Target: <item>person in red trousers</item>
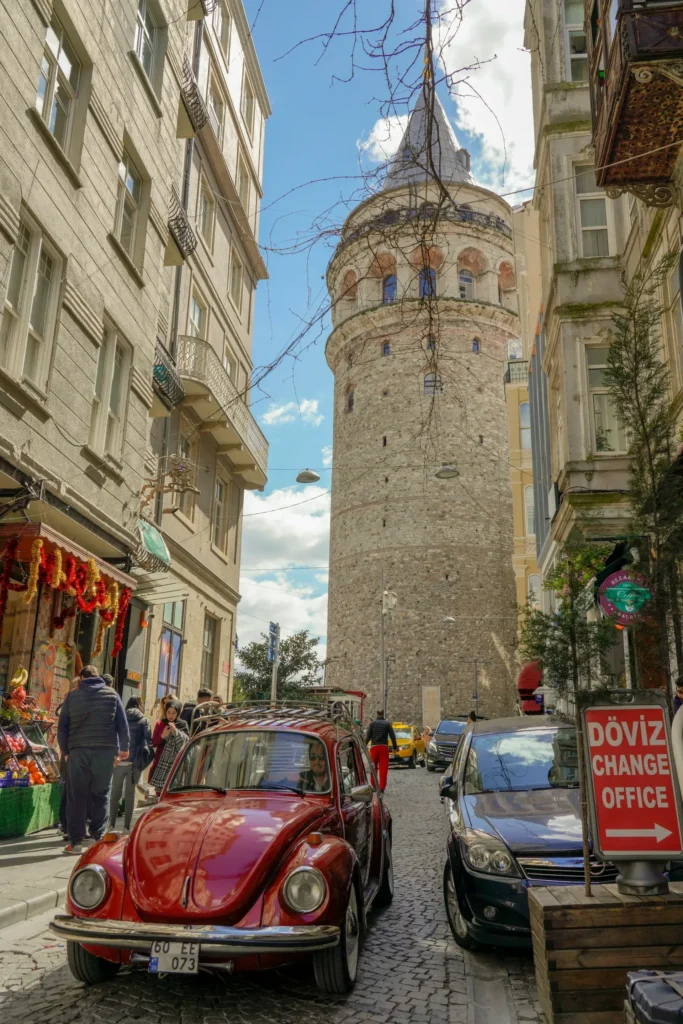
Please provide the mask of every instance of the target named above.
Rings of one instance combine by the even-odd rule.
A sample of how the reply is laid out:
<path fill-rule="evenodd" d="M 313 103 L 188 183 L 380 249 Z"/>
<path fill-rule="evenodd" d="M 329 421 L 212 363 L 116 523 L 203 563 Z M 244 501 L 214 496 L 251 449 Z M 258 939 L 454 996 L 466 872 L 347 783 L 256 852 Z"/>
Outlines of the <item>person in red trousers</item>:
<path fill-rule="evenodd" d="M 382 711 L 377 711 L 376 717 L 370 724 L 366 732 L 366 742 L 371 744 L 370 753 L 371 759 L 379 775 L 379 781 L 381 792 L 385 791 L 387 783 L 389 760 L 389 739 L 391 740 L 394 753 L 398 750 L 395 734 L 392 725 L 384 716 Z"/>

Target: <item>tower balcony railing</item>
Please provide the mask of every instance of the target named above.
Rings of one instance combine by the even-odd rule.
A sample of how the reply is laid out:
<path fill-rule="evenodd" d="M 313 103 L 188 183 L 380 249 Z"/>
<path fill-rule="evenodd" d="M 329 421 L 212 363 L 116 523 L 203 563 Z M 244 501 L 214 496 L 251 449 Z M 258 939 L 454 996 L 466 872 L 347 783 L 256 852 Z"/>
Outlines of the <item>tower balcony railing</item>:
<path fill-rule="evenodd" d="M 528 380 L 529 360 L 507 360 L 504 376 L 504 384 L 527 384 Z"/>
<path fill-rule="evenodd" d="M 184 404 L 191 406 L 200 419 L 203 431 L 212 433 L 216 440 L 219 453 L 229 457 L 236 470 L 243 478 L 247 489 L 262 489 L 267 479 L 268 443 L 252 414 L 228 374 L 217 353 L 206 340 L 189 336 L 179 336 L 176 365 L 185 391 Z"/>

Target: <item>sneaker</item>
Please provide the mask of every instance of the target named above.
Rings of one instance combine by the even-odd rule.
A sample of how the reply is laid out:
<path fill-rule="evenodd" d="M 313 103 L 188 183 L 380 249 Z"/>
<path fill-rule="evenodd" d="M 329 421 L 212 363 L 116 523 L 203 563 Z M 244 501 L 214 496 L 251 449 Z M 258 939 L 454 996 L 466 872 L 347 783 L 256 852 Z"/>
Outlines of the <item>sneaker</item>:
<path fill-rule="evenodd" d="M 63 853 L 69 855 L 76 855 L 80 856 L 84 852 L 84 848 L 83 844 L 79 842 L 80 843 L 69 843 L 63 848 Z"/>
<path fill-rule="evenodd" d="M 121 830 L 121 834 L 129 834 L 131 830 L 130 827 L 126 827 L 124 826 Z"/>

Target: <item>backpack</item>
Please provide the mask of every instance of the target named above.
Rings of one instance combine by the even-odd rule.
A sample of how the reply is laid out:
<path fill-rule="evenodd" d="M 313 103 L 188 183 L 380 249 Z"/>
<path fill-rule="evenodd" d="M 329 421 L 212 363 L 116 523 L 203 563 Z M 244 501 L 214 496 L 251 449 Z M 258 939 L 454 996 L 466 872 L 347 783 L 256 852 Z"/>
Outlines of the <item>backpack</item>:
<path fill-rule="evenodd" d="M 138 746 L 133 764 L 134 770 L 141 773 L 150 765 L 154 758 L 154 749 L 151 743 L 151 735 L 149 732 L 149 725 L 147 719 L 142 720 L 147 725 L 146 732 L 143 743 Z M 142 721 L 139 727 L 144 728 Z"/>

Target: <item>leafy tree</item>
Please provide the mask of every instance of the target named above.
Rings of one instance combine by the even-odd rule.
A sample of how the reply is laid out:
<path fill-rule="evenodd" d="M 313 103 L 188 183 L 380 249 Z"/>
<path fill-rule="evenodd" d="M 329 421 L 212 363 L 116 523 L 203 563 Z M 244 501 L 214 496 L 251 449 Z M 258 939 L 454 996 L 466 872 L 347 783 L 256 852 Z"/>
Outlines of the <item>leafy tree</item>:
<path fill-rule="evenodd" d="M 300 699 L 309 699 L 316 695 L 309 690 L 316 680 L 322 664 L 317 655 L 318 637 L 309 636 L 308 630 L 302 630 L 280 641 L 279 662 L 277 676 L 277 699 L 295 700 Z M 236 700 L 249 702 L 271 699 L 272 663 L 268 659 L 269 637 L 261 633 L 262 640 L 252 642 L 238 652 L 242 668 L 235 671 L 235 682 L 234 695 Z"/>
<path fill-rule="evenodd" d="M 614 329 L 609 349 L 605 381 L 616 410 L 625 427 L 629 440 L 630 469 L 629 496 L 633 520 L 632 530 L 636 536 L 643 570 L 648 574 L 653 594 L 651 613 L 643 619 L 636 629 L 637 646 L 656 661 L 655 672 L 648 672 L 652 682 L 662 686 L 669 680 L 669 623 L 673 624 L 679 668 L 683 667 L 683 656 L 679 612 L 679 561 L 683 551 L 683 476 L 671 469 L 679 444 L 677 433 L 678 403 L 674 402 L 671 375 L 662 352 L 661 326 L 665 309 L 659 296 L 678 259 L 678 253 L 667 253 L 654 268 L 645 268 L 636 273 L 625 288 L 623 310 L 613 315 Z"/>

